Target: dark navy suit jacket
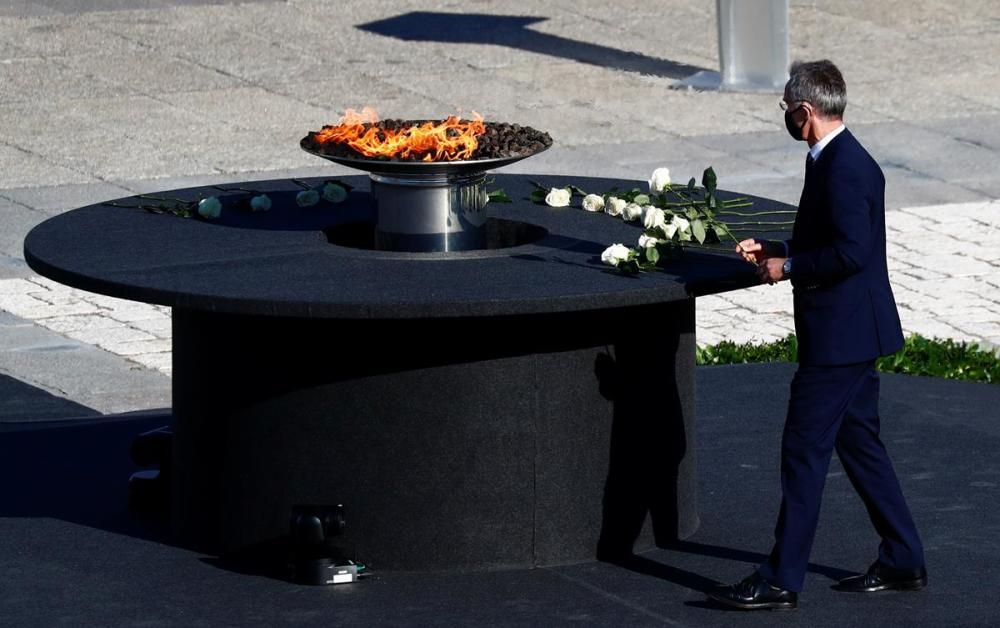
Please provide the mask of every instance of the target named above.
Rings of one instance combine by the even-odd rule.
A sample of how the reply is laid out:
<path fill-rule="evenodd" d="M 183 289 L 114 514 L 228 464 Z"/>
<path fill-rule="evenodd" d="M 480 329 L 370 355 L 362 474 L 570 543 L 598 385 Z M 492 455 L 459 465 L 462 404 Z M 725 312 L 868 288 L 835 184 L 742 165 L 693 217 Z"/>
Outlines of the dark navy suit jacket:
<path fill-rule="evenodd" d="M 792 266 L 791 281 L 794 291 L 794 307 L 799 363 L 812 365 L 841 365 L 863 362 L 898 351 L 903 346 L 903 335 L 887 272 L 884 194 L 885 180 L 880 167 L 849 131 L 845 129 L 823 149 L 817 161 L 808 167 L 792 237 L 788 242 Z"/>

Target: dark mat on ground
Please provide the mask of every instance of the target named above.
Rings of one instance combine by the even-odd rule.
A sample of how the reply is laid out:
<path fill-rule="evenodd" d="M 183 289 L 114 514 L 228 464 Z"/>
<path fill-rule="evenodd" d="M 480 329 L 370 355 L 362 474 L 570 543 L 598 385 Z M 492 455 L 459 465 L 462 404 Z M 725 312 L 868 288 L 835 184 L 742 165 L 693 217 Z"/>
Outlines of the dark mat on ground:
<path fill-rule="evenodd" d="M 377 572 L 355 584 L 311 588 L 255 573 L 169 544 L 162 522 L 127 511 L 128 445 L 134 435 L 162 424 L 164 416 L 121 417 L 81 422 L 32 423 L 0 434 L 0 623 L 13 626 L 93 625 L 219 626 L 334 625 L 422 626 L 435 625 L 497 625 L 836 626 L 988 626 L 1000 623 L 1000 606 L 993 588 L 1000 578 L 1000 513 L 997 508 L 1000 479 L 999 386 L 890 375 L 882 378 L 882 434 L 926 544 L 930 586 L 921 592 L 854 595 L 836 593 L 828 587 L 838 578 L 865 567 L 874 559 L 877 541 L 861 504 L 836 461 L 830 469 L 810 572 L 796 613 L 726 611 L 706 602 L 701 590 L 717 581 L 730 582 L 747 575 L 769 549 L 778 501 L 778 448 L 792 364 L 702 367 L 698 374 L 698 421 L 701 527 L 695 535 L 675 548 L 650 551 L 623 566 L 596 562 L 540 569 L 481 572 Z"/>

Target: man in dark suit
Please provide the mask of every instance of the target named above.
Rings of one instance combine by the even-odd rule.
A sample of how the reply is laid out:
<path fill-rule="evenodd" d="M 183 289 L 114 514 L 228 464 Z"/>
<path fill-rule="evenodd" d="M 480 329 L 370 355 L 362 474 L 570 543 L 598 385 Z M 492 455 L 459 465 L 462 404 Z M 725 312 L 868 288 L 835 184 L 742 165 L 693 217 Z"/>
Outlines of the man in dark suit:
<path fill-rule="evenodd" d="M 809 143 L 805 180 L 791 239 L 785 242 L 748 239 L 740 243 L 736 251 L 757 265 L 760 281 L 771 284 L 788 279 L 792 282 L 799 367 L 792 381 L 781 451 L 782 500 L 775 532 L 775 544 L 767 560 L 751 576 L 731 586 L 719 586 L 708 592 L 709 598 L 742 609 L 785 609 L 796 608 L 818 520 L 822 491 L 834 447 L 881 540 L 877 558 L 866 573 L 843 580 L 834 588 L 851 592 L 920 589 L 928 582 L 921 541 L 879 434 L 877 357 L 897 352 L 903 345 L 902 331 L 887 272 L 883 172 L 842 122 L 846 102 L 846 85 L 834 63 L 823 61 L 793 64 L 781 104 L 790 136 Z"/>

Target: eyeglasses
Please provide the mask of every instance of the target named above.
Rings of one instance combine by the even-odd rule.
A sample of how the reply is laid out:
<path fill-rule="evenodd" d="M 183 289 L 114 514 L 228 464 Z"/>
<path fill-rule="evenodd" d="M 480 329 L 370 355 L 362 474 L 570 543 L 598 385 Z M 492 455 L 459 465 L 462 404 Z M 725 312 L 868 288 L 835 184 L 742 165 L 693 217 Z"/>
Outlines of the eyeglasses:
<path fill-rule="evenodd" d="M 793 113 L 803 106 L 805 104 L 812 104 L 804 100 L 788 102 L 783 99 L 779 99 L 778 104 L 779 108 L 783 111 Z M 797 106 L 793 107 L 791 106 L 797 103 Z"/>

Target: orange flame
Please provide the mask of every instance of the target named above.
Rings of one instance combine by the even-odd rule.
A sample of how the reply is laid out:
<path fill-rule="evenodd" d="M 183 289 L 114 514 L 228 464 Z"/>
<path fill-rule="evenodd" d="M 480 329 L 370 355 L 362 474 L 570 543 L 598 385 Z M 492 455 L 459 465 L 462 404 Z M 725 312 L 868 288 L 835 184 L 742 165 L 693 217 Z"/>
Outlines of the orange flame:
<path fill-rule="evenodd" d="M 348 108 L 337 126 L 324 126 L 313 139 L 320 144 L 334 143 L 343 144 L 368 157 L 383 157 L 407 159 L 418 158 L 424 161 L 448 161 L 470 159 L 479 145 L 477 138 L 487 131 L 482 117 L 473 111 L 473 119 L 464 122 L 457 116 L 451 116 L 442 122 L 437 123 L 430 121 L 394 130 L 375 126 L 379 120 L 377 112 L 368 106 L 360 112 Z"/>

